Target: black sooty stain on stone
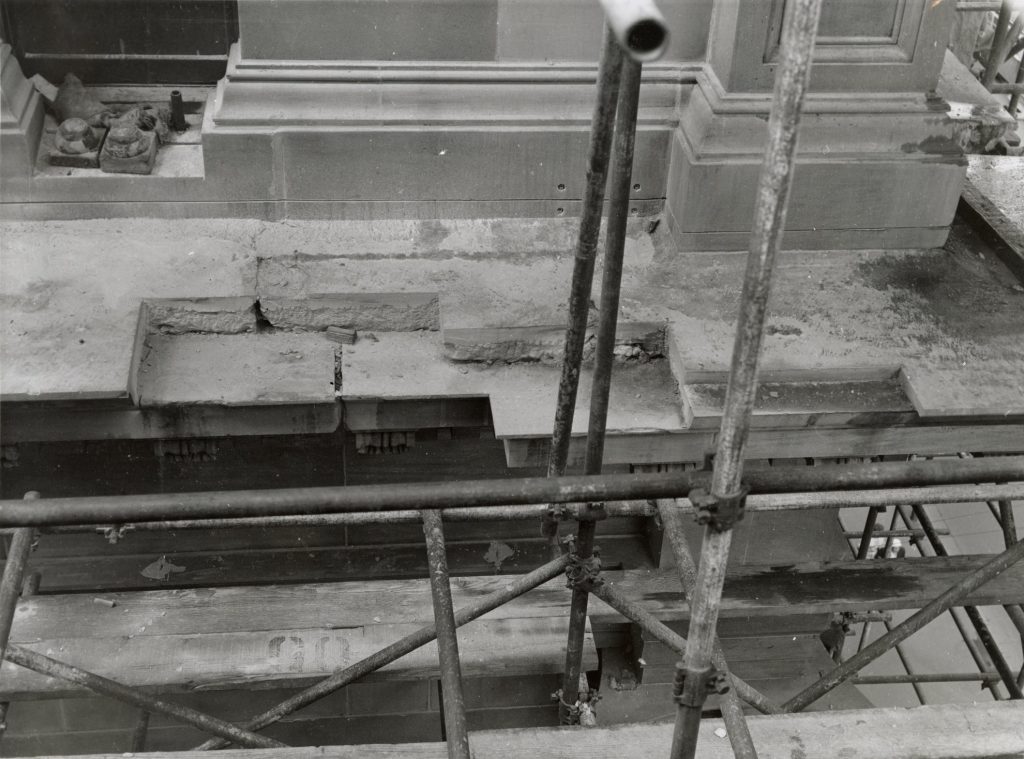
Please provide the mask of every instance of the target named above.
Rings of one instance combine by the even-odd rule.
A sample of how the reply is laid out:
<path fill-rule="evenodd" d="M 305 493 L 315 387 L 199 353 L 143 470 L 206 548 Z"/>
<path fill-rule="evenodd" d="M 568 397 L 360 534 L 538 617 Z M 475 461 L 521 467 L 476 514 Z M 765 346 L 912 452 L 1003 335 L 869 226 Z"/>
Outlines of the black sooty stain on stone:
<path fill-rule="evenodd" d="M 933 135 L 917 143 L 903 143 L 900 148 L 903 153 L 922 153 L 936 155 L 951 155 L 958 156 L 963 153 L 957 142 L 947 136 L 941 135 Z"/>

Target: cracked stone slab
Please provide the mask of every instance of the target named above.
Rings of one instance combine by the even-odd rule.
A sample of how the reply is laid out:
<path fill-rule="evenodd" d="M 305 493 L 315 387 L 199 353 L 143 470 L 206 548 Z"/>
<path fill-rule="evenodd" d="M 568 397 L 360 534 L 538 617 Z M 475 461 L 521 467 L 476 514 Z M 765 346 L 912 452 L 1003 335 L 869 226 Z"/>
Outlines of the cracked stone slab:
<path fill-rule="evenodd" d="M 503 363 L 536 362 L 547 364 L 560 364 L 564 354 L 566 326 L 562 324 L 524 327 L 445 329 L 444 334 L 444 353 L 448 360 L 460 362 Z M 634 348 L 648 356 L 664 356 L 666 349 L 665 325 L 656 323 L 625 323 L 617 325 L 615 344 L 618 348 Z M 592 325 L 587 332 L 583 358 L 585 363 L 592 361 L 596 346 L 596 328 Z"/>
<path fill-rule="evenodd" d="M 199 333 L 232 334 L 256 331 L 258 325 L 254 299 L 250 297 L 222 298 L 153 299 L 144 301 L 140 315 L 146 333 L 179 334 L 194 332 Z"/>

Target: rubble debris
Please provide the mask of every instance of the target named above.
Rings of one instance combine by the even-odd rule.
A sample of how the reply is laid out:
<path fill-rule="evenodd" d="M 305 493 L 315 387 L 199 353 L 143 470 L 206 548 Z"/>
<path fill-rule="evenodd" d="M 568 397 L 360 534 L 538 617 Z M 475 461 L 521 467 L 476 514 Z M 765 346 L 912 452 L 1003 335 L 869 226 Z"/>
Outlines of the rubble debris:
<path fill-rule="evenodd" d="M 358 335 L 356 330 L 340 327 L 332 326 L 328 326 L 325 333 L 328 339 L 340 344 L 346 344 L 350 345 L 356 343 Z"/>
<path fill-rule="evenodd" d="M 58 119 L 62 122 L 72 118 L 79 118 L 84 120 L 94 127 L 105 127 L 117 114 L 86 89 L 82 81 L 75 74 L 68 73 L 58 90 L 57 95 L 53 103 L 53 107 Z"/>

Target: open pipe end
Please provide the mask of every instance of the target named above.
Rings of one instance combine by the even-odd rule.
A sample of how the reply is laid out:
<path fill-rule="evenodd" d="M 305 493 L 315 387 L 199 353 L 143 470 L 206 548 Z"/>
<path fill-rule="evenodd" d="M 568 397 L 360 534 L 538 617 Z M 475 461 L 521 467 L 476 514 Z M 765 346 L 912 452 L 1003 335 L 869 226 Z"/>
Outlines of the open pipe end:
<path fill-rule="evenodd" d="M 668 45 L 669 31 L 664 18 L 652 0 L 600 0 L 606 13 L 608 22 L 620 45 L 629 56 L 638 62 L 650 62 L 661 57 Z"/>
<path fill-rule="evenodd" d="M 631 57 L 638 61 L 645 62 L 656 60 L 662 56 L 667 46 L 669 35 L 667 27 L 660 20 L 647 18 L 640 21 L 628 29 L 623 47 Z"/>

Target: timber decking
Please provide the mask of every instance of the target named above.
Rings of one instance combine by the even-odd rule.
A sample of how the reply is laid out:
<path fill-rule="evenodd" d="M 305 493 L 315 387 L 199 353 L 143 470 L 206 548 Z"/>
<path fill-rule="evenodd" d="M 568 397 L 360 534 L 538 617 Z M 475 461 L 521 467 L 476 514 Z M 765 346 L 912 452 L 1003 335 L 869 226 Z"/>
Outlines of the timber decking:
<path fill-rule="evenodd" d="M 909 709 L 878 709 L 751 717 L 748 722 L 754 743 L 763 757 L 841 757 L 845 759 L 916 759 L 923 756 L 932 759 L 1009 759 L 1024 756 L 1024 704 L 1012 701 L 988 704 L 925 706 Z M 507 759 L 514 756 L 535 759 L 621 759 L 625 757 L 668 757 L 673 727 L 669 724 L 629 725 L 588 729 L 540 728 L 473 732 L 469 738 L 476 759 Z M 448 753 L 444 743 L 415 743 L 274 749 L 275 758 L 285 759 L 445 759 Z M 701 722 L 699 745 L 702 759 L 733 759 L 732 749 L 727 738 L 721 736 L 723 721 L 711 718 Z M 149 752 L 150 759 L 206 759 L 208 752 Z M 267 754 L 263 749 L 219 751 L 225 759 L 257 759 Z M 94 754 L 90 759 L 120 759 L 124 753 Z"/>
<path fill-rule="evenodd" d="M 175 689 L 236 686 L 270 680 L 276 685 L 293 684 L 351 663 L 433 619 L 426 580 L 380 581 L 102 594 L 116 606 L 95 603 L 93 594 L 37 596 L 21 600 L 17 609 L 11 641 L 134 684 Z M 729 571 L 722 603 L 721 618 L 770 616 L 921 607 L 986 560 L 986 556 L 889 560 L 818 562 L 779 566 L 740 566 Z M 487 675 L 558 671 L 564 650 L 569 592 L 559 578 L 496 610 L 459 632 L 466 673 Z M 664 620 L 686 620 L 689 608 L 680 595 L 678 575 L 672 570 L 636 570 L 608 573 L 605 578 Z M 1024 602 L 1024 567 L 1017 565 L 998 576 L 963 601 L 975 606 Z M 0 696 L 18 696 L 67 690 L 5 663 Z M 508 583 L 508 576 L 452 578 L 455 608 Z M 403 658 L 392 670 L 395 677 L 421 677 L 437 668 L 432 647 Z M 595 598 L 591 603 L 589 618 L 598 633 L 624 623 L 619 615 Z"/>

